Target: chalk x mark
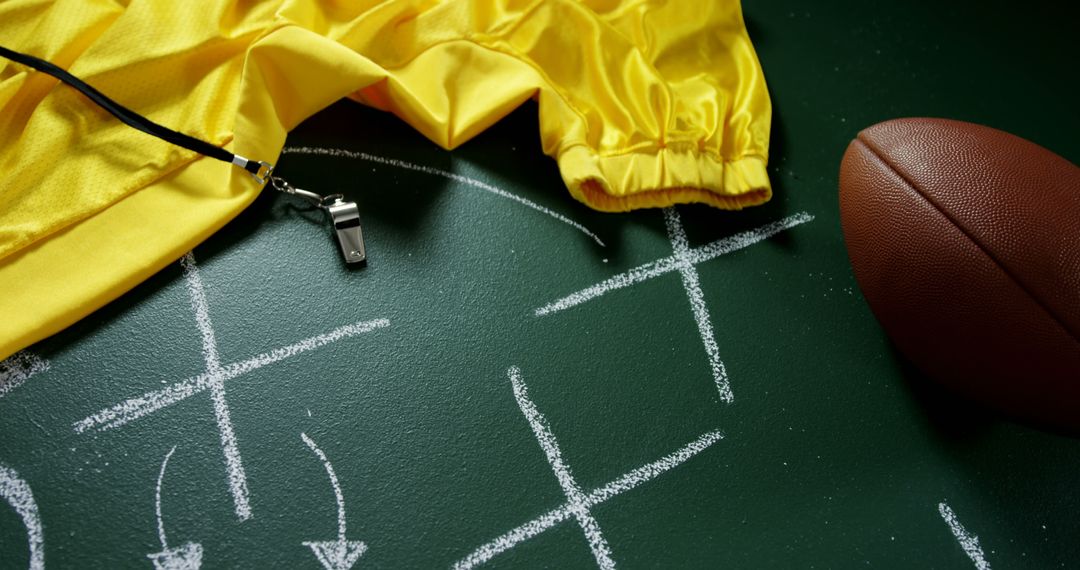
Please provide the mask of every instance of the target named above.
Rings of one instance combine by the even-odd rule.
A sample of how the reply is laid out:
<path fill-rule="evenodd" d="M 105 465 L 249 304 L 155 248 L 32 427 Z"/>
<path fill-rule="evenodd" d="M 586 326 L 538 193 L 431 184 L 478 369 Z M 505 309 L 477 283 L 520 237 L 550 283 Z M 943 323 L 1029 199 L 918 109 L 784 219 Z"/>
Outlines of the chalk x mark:
<path fill-rule="evenodd" d="M 311 541 L 302 543 L 311 549 L 314 554 L 327 570 L 347 570 L 352 567 L 359 558 L 367 549 L 366 544 L 360 541 L 346 541 L 346 516 L 344 498 L 335 472 L 326 455 L 305 433 L 301 433 L 301 437 L 304 442 L 316 455 L 322 462 L 327 472 L 336 498 L 338 518 L 338 541 Z"/>
<path fill-rule="evenodd" d="M 246 478 L 224 391 L 225 382 L 257 369 L 321 347 L 336 341 L 390 326 L 389 320 L 379 319 L 342 326 L 327 333 L 308 338 L 288 346 L 278 348 L 241 362 L 225 365 L 221 364 L 204 288 L 193 254 L 189 252 L 181 260 L 191 305 L 201 337 L 205 371 L 161 390 L 150 392 L 108 408 L 74 423 L 73 428 L 79 434 L 91 429 L 106 430 L 118 427 L 205 391 L 210 392 L 226 465 L 228 485 L 234 500 L 234 510 L 239 520 L 244 521 L 252 517 Z"/>
<path fill-rule="evenodd" d="M 986 560 L 977 536 L 968 532 L 960 522 L 953 511 L 945 502 L 941 502 L 938 506 L 939 513 L 950 529 L 964 551 L 973 562 L 975 566 L 978 570 L 990 570 L 991 566 Z"/>
<path fill-rule="evenodd" d="M 155 510 L 159 540 L 163 551 L 146 555 L 157 570 L 198 570 L 201 566 L 203 552 L 201 544 L 189 542 L 179 547 L 169 549 L 167 542 L 163 522 L 161 499 L 162 484 L 167 465 L 171 457 L 176 450 L 176 445 L 164 457 L 157 480 L 155 495 Z"/>
<path fill-rule="evenodd" d="M 704 246 L 691 249 L 679 216 L 674 208 L 665 208 L 664 214 L 668 235 L 673 248 L 673 255 L 642 265 L 535 309 L 535 316 L 542 317 L 566 310 L 606 294 L 678 270 L 691 305 L 693 315 L 709 361 L 711 371 L 721 399 L 729 403 L 733 401 L 733 394 L 726 369 L 720 357 L 720 351 L 716 341 L 696 266 L 701 263 L 750 246 L 788 229 L 813 220 L 813 216 L 804 211 L 760 227 L 718 240 Z"/>
<path fill-rule="evenodd" d="M 575 495 L 574 500 L 569 497 L 567 503 L 509 531 L 478 548 L 454 565 L 454 570 L 467 570 L 485 563 L 500 554 L 571 518 L 579 519 L 581 513 L 654 479 L 692 458 L 723 438 L 723 433 L 711 430 L 683 447 L 655 461 L 637 468 L 587 494 Z M 571 473 L 561 458 L 561 454 L 546 420 L 528 397 L 526 386 L 520 378 L 520 370 L 513 366 L 508 373 L 515 388 L 515 397 L 546 454 L 555 453 L 567 477 Z"/>
<path fill-rule="evenodd" d="M 527 199 L 482 181 L 436 168 L 420 165 L 401 160 L 372 155 L 367 153 L 334 148 L 302 147 L 285 147 L 281 154 L 314 155 L 361 160 L 441 177 L 488 192 L 497 196 L 517 202 L 525 206 L 555 219 L 576 229 L 589 237 L 600 246 L 606 247 L 605 243 L 594 233 L 581 224 L 559 213 Z"/>
<path fill-rule="evenodd" d="M 50 370 L 50 362 L 27 351 L 21 351 L 0 362 L 0 399 L 20 386 L 33 376 L 46 371 Z"/>
<path fill-rule="evenodd" d="M 22 520 L 27 530 L 29 549 L 29 570 L 40 570 L 44 568 L 43 532 L 39 512 L 30 487 L 28 483 L 21 479 L 16 471 L 0 464 L 0 497 L 10 504 Z"/>

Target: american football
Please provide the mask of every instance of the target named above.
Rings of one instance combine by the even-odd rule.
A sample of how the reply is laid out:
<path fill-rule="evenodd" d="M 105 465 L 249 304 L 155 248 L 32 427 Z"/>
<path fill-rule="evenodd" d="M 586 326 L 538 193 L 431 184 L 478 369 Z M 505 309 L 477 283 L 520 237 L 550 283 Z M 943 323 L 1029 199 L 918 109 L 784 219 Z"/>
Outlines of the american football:
<path fill-rule="evenodd" d="M 869 305 L 899 350 L 926 374 L 958 392 L 1016 416 L 1072 429 L 1080 428 L 1080 168 L 1036 144 L 996 129 L 952 120 L 911 118 L 886 121 L 865 129 L 850 144 L 842 160 L 839 183 L 842 227 L 855 276 Z"/>

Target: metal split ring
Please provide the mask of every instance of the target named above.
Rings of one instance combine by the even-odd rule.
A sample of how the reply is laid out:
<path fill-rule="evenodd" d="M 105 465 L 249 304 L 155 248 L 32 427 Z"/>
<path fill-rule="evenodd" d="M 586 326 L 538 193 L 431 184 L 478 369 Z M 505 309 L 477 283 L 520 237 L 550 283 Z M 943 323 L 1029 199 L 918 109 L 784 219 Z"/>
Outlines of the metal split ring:
<path fill-rule="evenodd" d="M 336 194 L 332 194 L 322 197 L 319 206 L 324 209 L 327 209 L 331 205 L 343 201 L 345 195 L 338 193 Z"/>
<path fill-rule="evenodd" d="M 325 210 L 332 204 L 344 198 L 343 194 L 334 194 L 323 196 L 317 193 L 297 188 L 282 178 L 278 177 L 271 177 L 270 181 L 272 185 L 276 190 L 303 198 L 320 208 Z"/>

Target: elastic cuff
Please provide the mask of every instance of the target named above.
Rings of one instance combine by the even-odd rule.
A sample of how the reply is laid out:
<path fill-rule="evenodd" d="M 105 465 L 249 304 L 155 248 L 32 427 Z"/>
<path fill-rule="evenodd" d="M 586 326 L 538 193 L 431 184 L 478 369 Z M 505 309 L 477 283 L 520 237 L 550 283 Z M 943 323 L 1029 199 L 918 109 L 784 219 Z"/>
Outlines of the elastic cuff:
<path fill-rule="evenodd" d="M 701 203 L 722 209 L 735 210 L 764 203 L 770 199 L 772 194 L 764 157 L 750 156 L 726 162 L 713 156 L 695 152 L 662 148 L 655 152 L 637 152 L 604 157 L 584 146 L 573 146 L 565 150 L 557 159 L 565 184 L 576 199 L 597 210 L 615 212 L 644 208 L 664 207 L 685 203 Z"/>

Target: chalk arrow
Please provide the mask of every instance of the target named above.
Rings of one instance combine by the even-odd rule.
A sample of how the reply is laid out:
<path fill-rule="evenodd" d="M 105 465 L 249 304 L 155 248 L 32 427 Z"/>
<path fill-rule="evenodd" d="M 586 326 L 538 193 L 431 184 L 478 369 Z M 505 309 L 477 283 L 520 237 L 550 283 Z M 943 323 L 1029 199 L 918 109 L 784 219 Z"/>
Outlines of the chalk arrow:
<path fill-rule="evenodd" d="M 0 464 L 0 497 L 7 501 L 22 519 L 27 531 L 30 557 L 29 564 L 30 570 L 42 570 L 44 566 L 43 533 L 37 506 L 30 488 L 28 484 L 18 476 L 17 472 Z"/>
<path fill-rule="evenodd" d="M 179 547 L 164 550 L 160 552 L 148 555 L 152 561 L 156 570 L 196 570 L 200 568 L 201 564 L 203 551 L 201 545 L 189 542 Z"/>
<path fill-rule="evenodd" d="M 163 479 L 168 462 L 176 449 L 175 445 L 166 455 L 162 463 L 157 481 L 155 499 L 155 508 L 159 537 L 163 551 L 146 555 L 152 562 L 156 570 L 198 570 L 201 566 L 203 551 L 200 544 L 188 542 L 179 547 L 169 548 L 167 544 L 162 515 L 161 500 L 161 492 Z"/>
<path fill-rule="evenodd" d="M 50 362 L 26 351 L 22 351 L 0 362 L 0 398 L 21 385 L 32 376 L 49 370 Z"/>
<path fill-rule="evenodd" d="M 324 453 L 306 434 L 302 433 L 301 436 L 306 445 L 314 452 L 323 463 L 334 491 L 338 509 L 338 541 L 311 541 L 302 543 L 309 547 L 320 562 L 328 570 L 349 570 L 367 549 L 366 543 L 346 540 L 346 524 L 344 500 L 338 480 L 331 464 Z"/>
<path fill-rule="evenodd" d="M 318 559 L 327 570 L 349 570 L 367 549 L 366 544 L 360 541 L 340 541 L 303 542 L 303 544 L 309 547 Z"/>

